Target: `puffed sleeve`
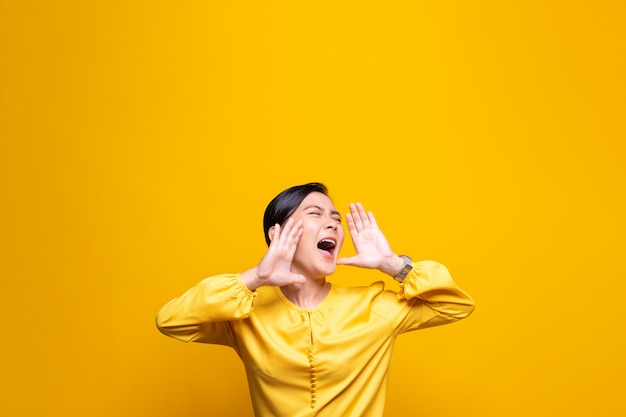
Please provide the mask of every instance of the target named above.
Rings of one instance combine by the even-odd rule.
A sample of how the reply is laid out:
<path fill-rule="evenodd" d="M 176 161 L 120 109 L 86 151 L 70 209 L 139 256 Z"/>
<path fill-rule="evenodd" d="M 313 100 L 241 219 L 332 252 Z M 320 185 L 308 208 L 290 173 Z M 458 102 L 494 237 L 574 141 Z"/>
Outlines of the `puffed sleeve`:
<path fill-rule="evenodd" d="M 398 326 L 399 333 L 427 327 L 432 327 L 457 321 L 467 317 L 472 313 L 475 307 L 473 299 L 455 283 L 447 269 L 444 265 L 433 261 L 422 261 L 413 263 L 413 269 L 402 283 L 397 295 L 404 311 L 398 316 L 402 319 Z"/>
<path fill-rule="evenodd" d="M 232 346 L 234 342 L 230 321 L 243 319 L 249 316 L 254 307 L 255 292 L 250 291 L 241 280 L 239 274 L 223 274 L 205 279 L 190 289 L 181 296 L 170 301 L 159 310 L 156 319 L 157 328 L 164 334 L 182 341 L 220 344 Z"/>

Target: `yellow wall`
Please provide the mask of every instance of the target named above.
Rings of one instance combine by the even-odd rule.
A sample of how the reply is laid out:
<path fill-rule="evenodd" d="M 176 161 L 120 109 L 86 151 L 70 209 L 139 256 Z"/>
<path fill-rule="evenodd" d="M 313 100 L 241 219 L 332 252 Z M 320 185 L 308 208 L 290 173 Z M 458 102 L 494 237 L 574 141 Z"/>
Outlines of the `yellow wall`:
<path fill-rule="evenodd" d="M 327 182 L 339 210 L 358 199 L 373 210 L 396 251 L 443 262 L 478 302 L 476 313 L 464 322 L 399 338 L 389 390 L 387 415 L 431 417 L 614 416 L 626 413 L 623 396 L 626 283 L 625 158 L 625 7 L 622 1 L 364 1 L 314 2 L 2 1 L 0 7 L 1 341 L 0 374 L 0 416 L 252 416 L 242 365 L 229 348 L 186 344 L 159 335 L 153 317 L 160 306 L 207 275 L 252 267 L 265 252 L 260 216 L 269 199 L 285 187 L 313 180 Z M 341 267 L 332 281 L 357 285 L 380 277 Z"/>

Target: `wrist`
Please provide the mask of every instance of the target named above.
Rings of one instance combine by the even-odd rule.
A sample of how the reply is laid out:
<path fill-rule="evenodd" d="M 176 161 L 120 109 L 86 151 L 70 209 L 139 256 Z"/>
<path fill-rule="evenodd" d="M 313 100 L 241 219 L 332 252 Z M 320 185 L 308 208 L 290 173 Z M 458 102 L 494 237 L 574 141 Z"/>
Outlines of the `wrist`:
<path fill-rule="evenodd" d="M 393 254 L 390 258 L 385 261 L 382 266 L 381 271 L 393 277 L 394 277 L 400 272 L 404 265 L 404 261 L 402 257 L 397 255 Z"/>
<path fill-rule="evenodd" d="M 260 280 L 257 274 L 257 269 L 256 267 L 241 273 L 240 276 L 241 280 L 244 284 L 250 291 L 254 291 L 262 285 Z"/>
<path fill-rule="evenodd" d="M 402 255 L 399 257 L 402 261 L 402 265 L 401 267 L 398 271 L 393 277 L 398 282 L 402 283 L 406 277 L 411 271 L 413 268 L 413 263 L 411 258 L 405 255 Z"/>

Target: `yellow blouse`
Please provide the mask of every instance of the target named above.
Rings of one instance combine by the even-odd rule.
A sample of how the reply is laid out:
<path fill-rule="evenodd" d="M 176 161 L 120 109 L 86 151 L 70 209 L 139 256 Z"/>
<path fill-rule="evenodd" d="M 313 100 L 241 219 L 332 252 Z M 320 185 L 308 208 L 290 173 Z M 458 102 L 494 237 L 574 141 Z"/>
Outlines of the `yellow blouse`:
<path fill-rule="evenodd" d="M 314 309 L 304 309 L 292 304 L 277 287 L 261 287 L 252 293 L 243 283 L 238 274 L 224 274 L 205 279 L 182 295 L 163 306 L 157 316 L 157 326 L 164 334 L 183 341 L 226 345 L 235 349 L 245 366 L 253 408 L 257 417 L 295 417 L 316 416 L 320 417 L 383 416 L 389 367 L 396 336 L 405 332 L 450 323 L 469 316 L 475 307 L 472 298 L 457 286 L 444 266 L 432 261 L 414 262 L 414 267 L 396 292 L 384 289 L 384 282 L 376 282 L 366 287 L 346 287 L 332 286 L 329 295 Z"/>

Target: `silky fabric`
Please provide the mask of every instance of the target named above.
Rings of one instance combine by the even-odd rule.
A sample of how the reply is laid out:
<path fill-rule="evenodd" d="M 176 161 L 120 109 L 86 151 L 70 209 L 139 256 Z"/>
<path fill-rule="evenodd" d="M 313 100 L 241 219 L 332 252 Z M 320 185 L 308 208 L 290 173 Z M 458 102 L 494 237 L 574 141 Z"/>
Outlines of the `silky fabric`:
<path fill-rule="evenodd" d="M 474 308 L 473 299 L 457 286 L 444 266 L 434 261 L 416 262 L 397 292 L 385 289 L 383 281 L 362 287 L 342 287 L 333 285 L 325 299 L 313 309 L 300 308 L 289 301 L 278 287 L 260 287 L 254 292 L 245 287 L 238 274 L 224 274 L 205 279 L 182 295 L 166 304 L 157 314 L 157 326 L 164 334 L 183 341 L 226 345 L 234 348 L 244 364 L 254 411 L 257 417 L 382 417 L 384 409 L 389 368 L 396 336 L 405 332 L 453 322 L 470 315 Z"/>

